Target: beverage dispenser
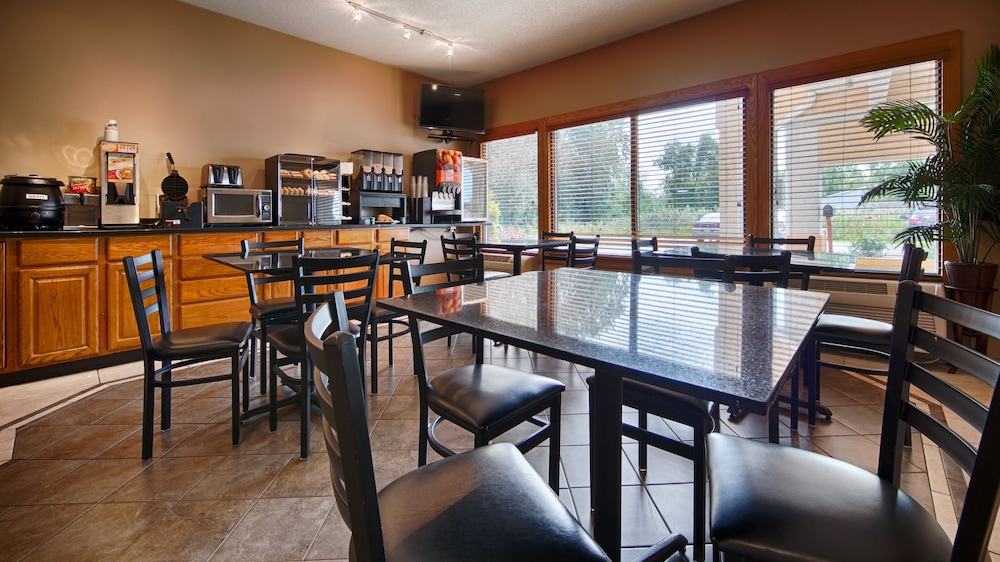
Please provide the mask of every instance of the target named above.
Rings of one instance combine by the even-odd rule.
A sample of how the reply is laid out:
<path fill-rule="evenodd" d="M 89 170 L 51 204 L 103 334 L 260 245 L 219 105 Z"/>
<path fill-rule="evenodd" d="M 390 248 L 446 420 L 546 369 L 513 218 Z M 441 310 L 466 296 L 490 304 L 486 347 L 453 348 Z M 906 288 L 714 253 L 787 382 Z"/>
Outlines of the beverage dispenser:
<path fill-rule="evenodd" d="M 131 143 L 102 140 L 99 144 L 101 176 L 100 201 L 101 209 L 100 226 L 104 228 L 116 228 L 137 227 L 140 222 L 138 183 L 138 168 L 136 163 L 138 148 L 137 143 Z"/>
<path fill-rule="evenodd" d="M 411 194 L 411 215 L 425 223 L 446 223 L 462 221 L 463 157 L 461 151 L 446 149 L 434 149 L 413 154 L 411 175 L 420 179 L 427 178 L 428 193 Z"/>

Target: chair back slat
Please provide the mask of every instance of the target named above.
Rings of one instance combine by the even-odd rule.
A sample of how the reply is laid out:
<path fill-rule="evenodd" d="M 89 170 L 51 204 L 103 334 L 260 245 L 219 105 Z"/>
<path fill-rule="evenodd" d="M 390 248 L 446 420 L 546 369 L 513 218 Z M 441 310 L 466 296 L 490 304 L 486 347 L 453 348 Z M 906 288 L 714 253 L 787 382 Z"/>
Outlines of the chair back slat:
<path fill-rule="evenodd" d="M 414 264 L 423 264 L 426 258 L 427 246 L 428 241 L 425 239 L 418 242 L 399 240 L 393 238 L 390 247 L 390 259 L 391 257 L 389 277 L 388 296 L 393 297 L 396 293 L 396 286 L 399 285 L 401 291 L 404 280 L 405 274 L 403 262 L 408 262 Z"/>
<path fill-rule="evenodd" d="M 156 333 L 165 334 L 170 332 L 169 304 L 167 298 L 167 289 L 161 251 L 157 249 L 147 254 L 133 257 L 127 256 L 123 258 L 123 263 L 132 306 L 137 325 L 141 346 L 144 352 L 149 353 L 153 348 L 152 336 Z M 151 319 L 156 314 L 159 329 L 154 329 Z"/>
<path fill-rule="evenodd" d="M 422 293 L 450 287 L 474 283 L 483 283 L 485 279 L 485 260 L 481 253 L 470 259 L 455 260 L 428 264 L 412 264 L 407 262 L 403 263 L 405 273 L 403 281 L 405 294 L 409 295 Z M 428 283 L 424 282 L 425 277 L 444 275 L 446 280 L 436 283 Z"/>
<path fill-rule="evenodd" d="M 691 256 L 696 257 L 721 258 L 725 260 L 722 281 L 728 283 L 744 283 L 754 285 L 762 285 L 770 283 L 779 288 L 787 288 L 790 275 L 791 252 L 785 250 L 776 255 L 761 255 L 721 254 L 703 251 L 695 245 L 691 250 Z"/>
<path fill-rule="evenodd" d="M 359 364 L 356 346 L 353 336 L 347 332 L 347 310 L 342 292 L 333 292 L 328 303 L 317 308 L 306 323 L 305 336 L 309 355 L 316 368 L 313 375 L 318 399 L 323 413 L 323 434 L 330 460 L 331 474 L 338 509 L 352 534 L 350 559 L 361 561 L 386 560 L 368 427 L 365 387 Z"/>
<path fill-rule="evenodd" d="M 440 238 L 444 260 L 448 261 L 466 259 L 470 259 L 479 253 L 477 247 L 477 238 L 475 235 L 449 238 L 442 235 Z"/>
<path fill-rule="evenodd" d="M 911 428 L 919 432 L 956 461 L 969 475 L 969 484 L 958 523 L 951 561 L 981 560 L 986 555 L 1000 500 L 1000 412 L 995 408 L 1000 362 L 963 345 L 928 332 L 917 323 L 919 315 L 928 315 L 961 325 L 992 338 L 1000 338 L 1000 315 L 921 291 L 916 283 L 908 280 L 900 283 L 897 296 L 879 456 L 878 475 L 899 485 L 902 468 L 904 435 Z M 990 386 L 988 399 L 981 401 L 954 384 L 948 376 L 939 376 L 922 365 L 927 355 L 948 362 Z M 944 413 L 944 407 L 961 417 L 980 435 L 968 437 L 967 432 L 954 430 Z M 919 389 L 920 402 L 911 399 L 911 386 Z M 929 412 L 923 404 L 930 404 Z"/>
<path fill-rule="evenodd" d="M 631 247 L 633 252 L 638 250 L 643 252 L 654 251 L 658 251 L 658 238 L 654 236 L 647 239 L 639 238 L 631 238 Z"/>
<path fill-rule="evenodd" d="M 789 250 L 794 249 L 798 249 L 810 252 L 815 250 L 816 239 L 815 235 L 804 238 L 785 238 L 763 237 L 756 237 L 752 234 L 747 235 L 747 246 L 751 248 L 785 249 Z M 808 290 L 810 279 L 810 273 L 806 271 L 790 271 L 789 276 L 789 280 L 798 280 L 798 288 L 802 290 Z"/>
<path fill-rule="evenodd" d="M 328 301 L 333 290 L 343 292 L 349 316 L 366 324 L 371 311 L 379 257 L 378 249 L 371 252 L 358 255 L 325 258 L 296 256 L 293 261 L 293 268 L 296 272 L 296 297 L 301 321 L 319 305 Z"/>
<path fill-rule="evenodd" d="M 724 258 L 699 257 L 665 254 L 655 254 L 634 249 L 632 260 L 633 273 L 639 274 L 646 273 L 662 274 L 666 270 L 688 271 L 693 277 L 701 279 L 721 280 L 724 266 Z"/>

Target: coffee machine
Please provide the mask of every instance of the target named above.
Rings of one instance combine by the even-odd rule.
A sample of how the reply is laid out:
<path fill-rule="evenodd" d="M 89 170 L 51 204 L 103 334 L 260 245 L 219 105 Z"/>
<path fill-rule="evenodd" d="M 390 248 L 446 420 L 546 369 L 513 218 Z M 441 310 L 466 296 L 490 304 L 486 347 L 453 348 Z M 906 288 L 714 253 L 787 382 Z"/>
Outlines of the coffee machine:
<path fill-rule="evenodd" d="M 137 143 L 131 143 L 102 140 L 99 144 L 101 179 L 102 184 L 99 191 L 101 208 L 100 223 L 101 228 L 120 228 L 137 227 L 140 222 L 137 157 L 138 147 Z"/>

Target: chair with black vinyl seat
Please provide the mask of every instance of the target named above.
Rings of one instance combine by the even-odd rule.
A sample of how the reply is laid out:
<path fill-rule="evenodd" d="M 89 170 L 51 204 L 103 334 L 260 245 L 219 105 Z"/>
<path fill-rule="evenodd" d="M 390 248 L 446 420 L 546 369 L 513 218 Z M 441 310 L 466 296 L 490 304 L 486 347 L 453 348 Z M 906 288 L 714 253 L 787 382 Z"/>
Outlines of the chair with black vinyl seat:
<path fill-rule="evenodd" d="M 775 255 L 720 254 L 702 251 L 695 245 L 691 250 L 691 257 L 720 258 L 726 260 L 728 266 L 723 269 L 729 273 L 723 275 L 722 281 L 728 283 L 737 282 L 761 286 L 767 284 L 780 288 L 787 288 L 790 271 L 791 252 L 785 250 Z"/>
<path fill-rule="evenodd" d="M 752 234 L 747 235 L 747 246 L 751 248 L 782 249 L 800 249 L 811 253 L 815 250 L 816 236 L 809 236 L 805 238 L 774 238 L 756 237 Z M 808 290 L 809 286 L 810 273 L 807 271 L 791 271 L 789 275 L 789 280 L 798 280 L 798 285 L 801 290 Z"/>
<path fill-rule="evenodd" d="M 471 234 L 460 236 L 456 233 L 453 233 L 453 237 L 449 238 L 442 235 L 440 239 L 444 260 L 448 261 L 473 258 L 481 253 L 478 247 L 478 238 L 475 234 Z M 508 277 L 511 274 L 503 271 L 491 271 L 487 270 L 484 274 L 486 280 Z"/>
<path fill-rule="evenodd" d="M 567 263 L 572 267 L 577 268 L 594 269 L 596 265 L 600 235 L 598 234 L 592 237 L 582 237 L 574 235 L 571 237 L 570 250 L 570 254 Z"/>
<path fill-rule="evenodd" d="M 475 560 L 482 562 L 516 560 L 575 561 L 610 560 L 518 450 L 509 443 L 490 445 L 452 456 L 404 474 L 379 491 L 376 482 L 371 449 L 364 383 L 360 374 L 352 336 L 343 330 L 346 326 L 343 299 L 335 296 L 333 303 L 319 307 L 307 321 L 305 335 L 315 370 L 315 384 L 323 416 L 323 433 L 330 462 L 330 472 L 337 508 L 351 533 L 349 559 L 360 562 L 413 560 L 442 561 Z M 658 543 L 637 561 L 662 561 L 684 549 L 685 537 L 675 534 Z"/>
<path fill-rule="evenodd" d="M 298 318 L 294 297 L 291 293 L 292 274 L 267 274 L 247 272 L 246 277 L 250 301 L 250 311 L 253 327 L 251 345 L 251 358 L 257 358 L 259 340 L 260 390 L 261 394 L 266 393 L 267 368 L 267 335 L 272 326 L 295 323 Z M 304 239 L 300 238 L 295 240 L 262 242 L 247 240 L 241 240 L 241 251 L 245 258 L 256 252 L 294 252 L 301 254 L 304 250 Z M 280 284 L 286 284 L 289 288 L 289 296 L 277 296 L 265 294 L 276 290 Z M 249 382 L 244 380 L 244 410 L 249 406 Z M 255 363 L 251 361 L 249 377 L 256 377 Z"/>
<path fill-rule="evenodd" d="M 229 322 L 189 328 L 172 329 L 169 311 L 168 292 L 161 250 L 154 250 L 147 255 L 123 257 L 124 269 L 141 345 L 144 371 L 142 433 L 142 460 L 152 458 L 155 388 L 161 388 L 161 431 L 169 430 L 171 423 L 171 388 L 229 380 L 232 388 L 232 441 L 235 446 L 240 443 L 240 385 L 241 371 L 246 377 L 251 362 L 249 341 L 252 327 L 250 322 Z M 226 358 L 231 362 L 228 373 L 201 377 L 173 377 L 180 369 L 202 363 Z M 158 316 L 158 335 L 154 335 L 150 317 Z"/>
<path fill-rule="evenodd" d="M 563 246 L 558 246 L 550 248 L 542 248 L 539 252 L 539 258 L 542 270 L 546 270 L 548 263 L 555 267 L 563 267 L 568 266 L 569 262 L 570 246 L 574 233 L 572 232 L 555 232 L 543 231 L 540 239 L 548 241 L 561 241 L 565 240 L 566 244 Z"/>
<path fill-rule="evenodd" d="M 816 404 L 819 400 L 820 386 L 820 367 L 846 369 L 865 374 L 886 376 L 885 368 L 878 369 L 821 360 L 823 349 L 858 353 L 887 361 L 892 337 L 892 325 L 886 322 L 854 316 L 826 313 L 822 313 L 813 330 L 809 348 L 805 356 L 815 361 L 806 372 L 806 385 L 810 389 L 808 418 L 810 425 L 814 425 L 816 418 Z M 922 274 L 922 265 L 927 256 L 927 252 L 910 244 L 904 244 L 899 281 L 919 281 Z"/>
<path fill-rule="evenodd" d="M 501 366 L 482 364 L 481 343 L 477 343 L 477 364 L 455 367 L 431 376 L 425 363 L 424 345 L 458 332 L 445 327 L 438 327 L 422 332 L 420 320 L 411 315 L 409 321 L 414 358 L 414 371 L 417 376 L 420 411 L 418 466 L 427 464 L 428 446 L 443 457 L 456 454 L 436 437 L 435 430 L 444 419 L 474 434 L 474 447 L 480 447 L 526 421 L 539 428 L 516 445 L 524 453 L 547 439 L 549 447 L 549 482 L 553 490 L 559 489 L 560 408 L 564 384 L 551 378 Z M 483 256 L 472 259 L 421 265 L 406 264 L 407 278 L 404 282 L 405 292 L 412 295 L 434 291 L 457 294 L 472 283 L 482 283 Z M 417 286 L 414 280 L 444 274 L 453 280 L 434 284 L 422 282 Z M 547 409 L 550 414 L 547 422 L 539 416 Z M 467 271 L 470 266 L 475 268 L 474 276 Z M 431 411 L 436 418 L 429 421 Z"/>
<path fill-rule="evenodd" d="M 640 252 L 658 251 L 658 238 L 655 236 L 648 238 L 631 238 L 631 247 L 632 251 L 642 251 Z"/>
<path fill-rule="evenodd" d="M 643 475 L 648 467 L 648 445 L 693 461 L 693 535 L 694 559 L 700 561 L 705 559 L 707 472 L 705 447 L 707 434 L 719 428 L 719 407 L 717 403 L 699 399 L 623 377 L 623 406 L 637 409 L 637 425 L 622 422 L 622 434 L 638 442 L 638 468 Z M 633 252 L 633 274 L 677 272 L 708 280 L 721 281 L 726 259 L 648 253 L 636 248 Z M 687 442 L 649 430 L 648 415 L 656 416 L 686 425 L 693 430 L 693 441 Z M 592 440 L 596 429 L 593 425 L 590 429 Z M 588 386 L 593 385 L 592 376 L 587 379 Z M 591 394 L 591 409 L 594 398 Z"/>
<path fill-rule="evenodd" d="M 940 561 L 965 562 L 984 560 L 992 533 L 1000 495 L 1000 411 L 995 399 L 1000 362 L 921 327 L 917 315 L 926 315 L 969 326 L 993 338 L 1000 338 L 1000 315 L 924 292 L 913 281 L 904 281 L 898 287 L 876 474 L 819 453 L 716 433 L 709 436 L 708 447 L 711 506 L 711 534 L 715 548 L 727 555 L 762 561 L 816 560 L 902 562 Z M 902 467 L 907 463 L 902 442 L 910 428 L 930 442 L 922 450 L 945 453 L 970 476 L 953 541 L 937 521 L 919 502 L 899 489 Z M 958 367 L 968 376 L 953 379 L 930 371 L 927 356 Z M 974 378 L 988 392 L 968 392 Z"/>
<path fill-rule="evenodd" d="M 377 379 L 378 373 L 377 353 L 379 342 L 386 342 L 388 364 L 392 366 L 394 358 L 393 343 L 394 339 L 408 334 L 409 327 L 405 315 L 380 307 L 377 300 L 373 306 L 371 319 L 369 325 L 368 343 L 370 350 L 371 393 L 375 395 L 378 391 Z M 402 262 L 407 261 L 416 264 L 423 264 L 426 257 L 427 239 L 419 242 L 399 240 L 392 238 L 390 246 L 390 254 L 379 260 L 388 264 L 389 271 L 388 290 L 388 299 L 397 295 L 396 285 L 402 286 L 403 272 Z M 384 325 L 387 331 L 386 335 L 378 336 L 378 325 Z"/>
<path fill-rule="evenodd" d="M 279 327 L 269 334 L 270 353 L 269 364 L 269 421 L 271 431 L 276 431 L 278 408 L 288 404 L 297 404 L 300 409 L 300 457 L 304 459 L 309 457 L 309 435 L 312 394 L 309 374 L 312 367 L 309 361 L 304 336 L 304 324 L 309 314 L 319 305 L 329 300 L 336 289 L 344 293 L 350 317 L 358 326 L 350 328 L 357 338 L 357 352 L 362 378 L 365 374 L 363 367 L 366 335 L 371 312 L 380 252 L 375 251 L 328 258 L 296 256 L 293 261 L 295 296 L 299 320 L 296 324 Z M 296 393 L 278 401 L 278 380 Z M 298 375 L 285 369 L 297 364 Z"/>

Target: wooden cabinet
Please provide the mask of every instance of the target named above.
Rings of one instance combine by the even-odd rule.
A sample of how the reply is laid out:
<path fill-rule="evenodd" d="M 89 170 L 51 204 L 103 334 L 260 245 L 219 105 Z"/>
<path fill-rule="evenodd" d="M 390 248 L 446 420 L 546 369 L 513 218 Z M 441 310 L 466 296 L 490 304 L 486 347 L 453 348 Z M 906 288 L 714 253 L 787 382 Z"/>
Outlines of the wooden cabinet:
<path fill-rule="evenodd" d="M 409 241 L 409 228 L 384 228 L 375 231 L 376 246 L 384 256 L 391 251 L 391 243 L 393 239 Z M 376 282 L 376 290 L 375 299 L 387 298 L 389 295 L 390 264 L 386 264 L 379 267 Z M 402 295 L 402 287 L 398 286 L 394 294 L 398 295 Z"/>
<path fill-rule="evenodd" d="M 18 360 L 21 367 L 41 366 L 49 363 L 88 358 L 99 354 L 102 324 L 100 316 L 100 274 L 98 240 L 95 236 L 70 240 L 24 240 L 19 243 L 17 296 L 18 302 Z"/>
<path fill-rule="evenodd" d="M 253 238 L 255 233 L 185 233 L 178 235 L 179 241 L 175 262 L 177 285 L 176 300 L 178 304 L 173 326 L 177 328 L 188 328 L 229 321 L 249 321 L 249 295 L 245 275 L 230 267 L 213 262 L 201 256 L 206 254 L 236 252 L 241 251 L 241 241 L 245 238 Z"/>
<path fill-rule="evenodd" d="M 348 247 L 389 251 L 392 238 L 409 239 L 410 228 L 402 225 L 388 228 L 325 228 L 286 230 L 224 230 L 176 231 L 0 233 L 0 388 L 6 380 L 22 381 L 79 371 L 113 363 L 117 358 L 105 358 L 115 353 L 131 359 L 140 345 L 122 260 L 126 256 L 137 256 L 159 248 L 163 255 L 169 291 L 172 327 L 185 328 L 220 322 L 249 320 L 249 298 L 245 275 L 234 269 L 203 258 L 205 254 L 239 252 L 241 240 L 291 240 L 302 236 L 306 248 Z M 388 267 L 379 270 L 376 294 L 380 299 L 388 294 Z M 292 296 L 291 283 L 286 286 L 270 285 L 276 292 L 267 296 Z"/>
<path fill-rule="evenodd" d="M 0 300 L 0 331 L 0 371 L 4 370 L 6 366 L 6 360 L 8 353 L 7 347 L 6 332 L 7 317 L 6 310 L 7 310 L 6 303 Z M 0 240 L 0 299 L 4 299 L 8 292 L 6 286 L 6 243 Z"/>
<path fill-rule="evenodd" d="M 169 235 L 124 238 L 120 237 L 106 239 L 107 266 L 105 279 L 107 294 L 106 350 L 114 352 L 138 348 L 140 344 L 136 322 L 122 260 L 125 256 L 139 256 L 158 249 L 162 252 L 168 289 L 168 299 L 175 310 L 170 311 L 171 316 L 176 314 L 176 299 L 174 291 L 171 239 Z M 159 333 L 158 322 L 151 325 L 155 332 Z"/>

